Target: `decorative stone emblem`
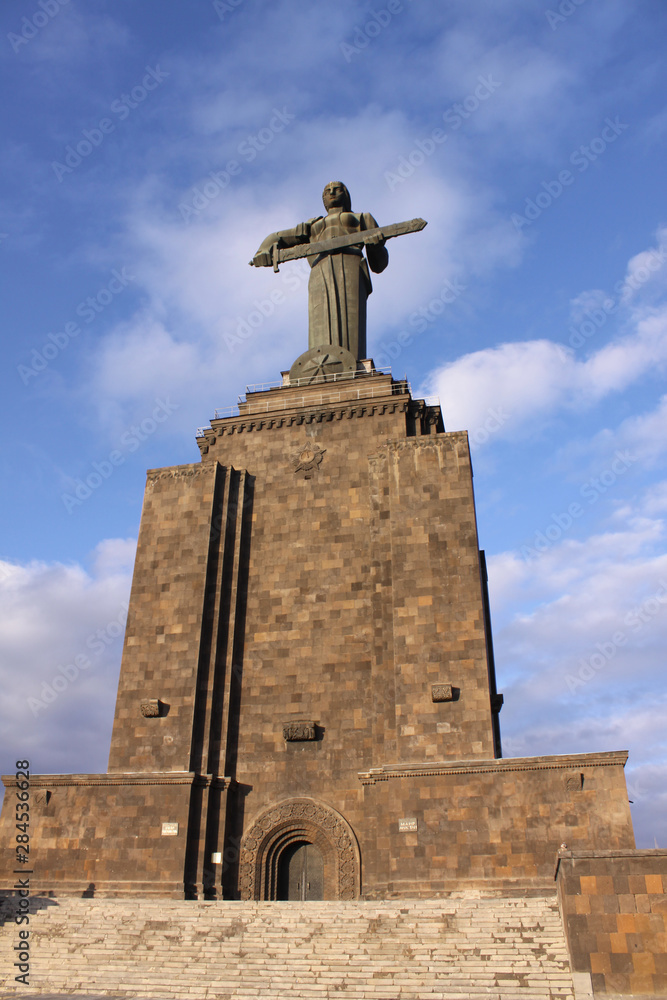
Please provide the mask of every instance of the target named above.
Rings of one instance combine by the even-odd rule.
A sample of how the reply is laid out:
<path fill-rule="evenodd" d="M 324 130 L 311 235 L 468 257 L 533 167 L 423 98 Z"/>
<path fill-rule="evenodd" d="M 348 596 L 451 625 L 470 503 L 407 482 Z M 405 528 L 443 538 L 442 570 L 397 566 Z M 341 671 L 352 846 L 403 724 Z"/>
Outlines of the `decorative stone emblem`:
<path fill-rule="evenodd" d="M 573 773 L 566 775 L 565 782 L 567 791 L 572 792 L 580 791 L 583 787 L 584 774 L 580 772 L 579 773 Z"/>
<path fill-rule="evenodd" d="M 454 697 L 452 684 L 433 684 L 431 688 L 432 700 L 434 702 L 452 701 Z"/>
<path fill-rule="evenodd" d="M 146 699 L 141 702 L 141 713 L 143 717 L 147 718 L 160 717 L 160 703 L 159 699 Z"/>
<path fill-rule="evenodd" d="M 319 381 L 323 381 L 328 377 L 356 371 L 357 362 L 353 354 L 343 347 L 336 345 L 326 345 L 312 348 L 300 355 L 291 367 L 289 374 L 290 383 L 293 384 L 297 381 L 302 384 L 311 384 Z"/>
<path fill-rule="evenodd" d="M 301 472 L 307 473 L 317 469 L 321 463 L 326 450 L 319 447 L 319 445 L 308 443 L 293 460 L 295 474 Z"/>
<path fill-rule="evenodd" d="M 37 806 L 47 806 L 52 794 L 50 790 L 44 789 L 38 789 L 34 794 L 34 801 Z"/>
<path fill-rule="evenodd" d="M 293 721 L 283 724 L 283 737 L 286 742 L 307 741 L 316 740 L 316 724 L 312 721 Z"/>

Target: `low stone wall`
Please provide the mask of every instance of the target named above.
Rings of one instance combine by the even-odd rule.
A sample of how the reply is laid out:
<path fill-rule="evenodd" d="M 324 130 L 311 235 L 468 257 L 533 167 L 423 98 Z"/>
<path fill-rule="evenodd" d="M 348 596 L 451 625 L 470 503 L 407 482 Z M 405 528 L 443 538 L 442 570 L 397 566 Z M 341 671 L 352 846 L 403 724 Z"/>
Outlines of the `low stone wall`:
<path fill-rule="evenodd" d="M 573 973 L 590 973 L 595 994 L 637 995 L 667 997 L 667 850 L 561 851 L 558 856 L 556 875 L 561 912 L 563 917 Z"/>
<path fill-rule="evenodd" d="M 186 878 L 186 844 L 189 834 L 189 807 L 194 775 L 188 772 L 155 773 L 100 774 L 30 775 L 30 864 L 16 864 L 15 776 L 2 776 L 6 789 L 0 823 L 0 889 L 11 891 L 18 876 L 12 873 L 18 868 L 30 868 L 30 893 L 73 893 L 80 896 L 150 894 L 183 898 Z"/>

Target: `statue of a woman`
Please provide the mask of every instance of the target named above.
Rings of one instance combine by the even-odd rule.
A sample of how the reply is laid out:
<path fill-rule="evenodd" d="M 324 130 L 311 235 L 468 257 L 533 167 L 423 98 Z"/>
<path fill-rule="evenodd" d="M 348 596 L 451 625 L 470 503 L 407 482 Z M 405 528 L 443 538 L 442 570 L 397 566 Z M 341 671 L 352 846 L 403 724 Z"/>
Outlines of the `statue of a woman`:
<path fill-rule="evenodd" d="M 331 345 L 345 348 L 358 360 L 366 358 L 366 300 L 372 289 L 368 266 L 375 273 L 383 272 L 388 262 L 388 254 L 382 238 L 374 237 L 366 244 L 367 264 L 361 246 L 330 251 L 308 258 L 312 270 L 309 281 L 309 348 Z M 264 267 L 271 263 L 271 246 L 277 242 L 279 248 L 317 242 L 376 228 L 378 224 L 371 214 L 352 212 L 350 195 L 345 185 L 340 182 L 331 182 L 324 187 L 323 202 L 328 215 L 313 218 L 290 229 L 271 234 L 263 241 L 252 262 Z"/>

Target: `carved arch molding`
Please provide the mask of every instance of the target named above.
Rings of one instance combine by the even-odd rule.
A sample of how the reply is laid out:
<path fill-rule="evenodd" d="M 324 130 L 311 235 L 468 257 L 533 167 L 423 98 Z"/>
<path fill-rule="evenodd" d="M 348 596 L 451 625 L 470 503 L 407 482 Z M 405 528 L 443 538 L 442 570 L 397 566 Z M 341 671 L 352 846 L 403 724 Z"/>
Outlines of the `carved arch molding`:
<path fill-rule="evenodd" d="M 291 845 L 303 841 L 316 845 L 322 851 L 324 866 L 324 899 L 354 900 L 360 897 L 360 853 L 354 832 L 345 819 L 334 809 L 313 799 L 299 798 L 279 803 L 263 812 L 243 836 L 240 855 L 239 889 L 241 900 L 276 900 L 278 868 L 282 852 Z"/>

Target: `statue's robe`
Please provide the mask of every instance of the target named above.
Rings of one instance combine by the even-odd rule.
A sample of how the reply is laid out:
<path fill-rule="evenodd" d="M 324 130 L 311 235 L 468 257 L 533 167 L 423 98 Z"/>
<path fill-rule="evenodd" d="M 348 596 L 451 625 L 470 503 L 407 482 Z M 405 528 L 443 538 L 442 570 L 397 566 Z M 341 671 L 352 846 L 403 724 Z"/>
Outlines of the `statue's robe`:
<path fill-rule="evenodd" d="M 372 290 L 369 268 L 378 274 L 387 266 L 388 254 L 382 242 L 366 246 L 367 264 L 362 247 L 351 247 L 321 254 L 308 258 L 312 270 L 309 281 L 309 348 L 331 345 L 344 347 L 358 360 L 366 358 L 366 301 Z M 279 247 L 288 247 L 310 242 L 317 242 L 376 228 L 378 224 L 371 214 L 335 210 L 324 216 L 316 217 L 291 229 L 272 234 L 264 240 L 258 252 L 270 249 L 272 243 L 277 242 Z"/>
<path fill-rule="evenodd" d="M 373 290 L 368 267 L 361 247 L 351 247 L 340 251 L 325 253 L 309 259 L 312 268 L 309 283 L 309 348 L 329 345 L 340 346 L 351 352 L 357 360 L 366 358 L 366 300 Z M 378 227 L 376 220 L 368 213 L 342 212 L 309 221 L 309 242 L 317 242 Z M 376 262 L 373 251 L 380 251 L 380 255 L 388 253 L 380 246 L 367 247 L 371 268 Z"/>

